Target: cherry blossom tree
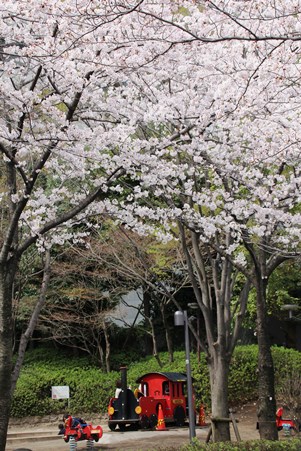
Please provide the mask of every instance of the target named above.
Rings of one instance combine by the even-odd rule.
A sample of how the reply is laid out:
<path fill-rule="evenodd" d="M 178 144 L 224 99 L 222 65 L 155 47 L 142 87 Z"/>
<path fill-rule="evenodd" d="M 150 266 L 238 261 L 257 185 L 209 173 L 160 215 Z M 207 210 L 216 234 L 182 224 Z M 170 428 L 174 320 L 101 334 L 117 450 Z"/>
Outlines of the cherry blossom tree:
<path fill-rule="evenodd" d="M 128 69 L 140 68 L 131 73 L 123 89 L 127 104 L 134 105 L 136 96 L 142 100 L 138 109 L 133 110 L 131 120 L 136 122 L 137 128 L 132 145 L 136 152 L 144 151 L 144 160 L 137 178 L 139 183 L 121 206 L 133 213 L 131 222 L 138 227 L 137 218 L 143 218 L 145 234 L 151 230 L 150 222 L 156 220 L 162 228 L 155 231 L 161 237 L 174 234 L 172 219 L 193 232 L 192 247 L 196 259 L 199 254 L 199 242 L 210 246 L 219 256 L 212 267 L 219 280 L 215 285 L 215 297 L 224 313 L 225 302 L 219 294 L 231 293 L 232 268 L 239 268 L 257 289 L 259 357 L 259 430 L 262 438 L 277 438 L 275 423 L 275 400 L 273 378 L 273 366 L 265 324 L 265 301 L 268 278 L 274 269 L 286 259 L 294 257 L 299 241 L 300 216 L 296 207 L 299 202 L 299 131 L 298 72 L 300 29 L 298 2 L 287 5 L 283 3 L 255 2 L 246 7 L 246 2 L 175 2 L 165 5 L 141 2 L 136 7 L 134 16 L 126 16 L 128 41 L 135 39 L 133 22 L 137 16 L 140 42 L 134 57 L 125 44 L 122 57 Z M 214 414 L 227 413 L 227 403 L 220 403 L 213 377 L 212 381 Z M 219 344 L 227 338 L 221 334 L 229 322 L 220 321 Z M 194 261 L 191 272 L 196 268 L 202 277 L 200 261 Z M 224 353 L 220 352 L 215 360 L 220 368 Z M 240 244 L 244 246 L 249 255 L 249 260 L 239 249 Z M 161 45 L 161 58 L 155 46 L 159 41 Z M 208 327 L 207 332 L 210 342 L 215 343 Z M 219 373 L 212 363 L 212 375 Z M 183 243 L 186 230 L 180 230 Z M 224 270 L 228 277 L 228 284 L 222 275 Z M 165 202 L 165 206 L 157 202 L 158 197 Z M 225 438 L 228 433 L 222 432 L 219 437 Z M 119 103 L 121 112 L 124 105 L 123 100 Z M 131 93 L 126 90 L 133 83 Z M 225 366 L 221 373 L 228 374 Z M 227 355 L 232 355 L 230 346 Z"/>
<path fill-rule="evenodd" d="M 69 2 L 61 4 L 54 2 L 18 2 L 8 1 L 1 8 L 1 91 L 0 148 L 3 158 L 1 164 L 1 210 L 0 295 L 0 449 L 5 450 L 6 437 L 10 406 L 12 360 L 12 297 L 15 274 L 22 254 L 32 245 L 36 244 L 41 251 L 54 243 L 59 244 L 68 239 L 80 240 L 86 233 L 81 231 L 77 224 L 88 223 L 90 216 L 103 211 L 105 206 L 101 201 L 108 196 L 107 192 L 111 183 L 125 172 L 124 167 L 114 160 L 109 131 L 106 141 L 97 142 L 102 130 L 106 133 L 108 124 L 116 122 L 113 116 L 106 111 L 102 111 L 97 99 L 93 99 L 97 91 L 99 98 L 106 95 L 109 88 L 115 83 L 114 68 L 107 66 L 98 52 L 99 43 L 103 42 L 102 30 L 97 38 L 90 36 L 88 48 L 84 37 L 76 44 L 78 38 L 86 29 L 77 18 L 78 9 Z M 103 67 L 98 66 L 101 58 Z"/>
<path fill-rule="evenodd" d="M 296 252 L 300 239 L 300 215 L 298 211 L 300 174 L 299 142 L 300 138 L 299 70 L 300 8 L 298 1 L 171 1 L 83 1 L 6 1 L 1 7 L 1 91 L 0 148 L 3 158 L 1 165 L 2 236 L 0 262 L 0 450 L 4 450 L 10 403 L 12 288 L 17 265 L 25 250 L 36 243 L 42 250 L 53 242 L 60 245 L 66 239 L 82 239 L 79 224 L 90 221 L 93 215 L 107 212 L 141 234 L 154 234 L 160 239 L 179 238 L 184 245 L 190 273 L 202 297 L 197 299 L 204 317 L 212 318 L 213 297 L 210 288 L 213 281 L 218 333 L 213 337 L 208 320 L 206 328 L 211 374 L 222 374 L 219 365 L 224 365 L 221 349 L 227 349 L 226 373 L 235 336 L 230 337 L 228 325 L 242 316 L 248 282 L 243 290 L 239 316 L 233 316 L 230 303 L 236 267 L 256 286 L 258 293 L 258 337 L 261 351 L 260 376 L 261 382 L 259 420 L 261 438 L 277 438 L 277 431 L 272 419 L 275 413 L 272 362 L 264 324 L 265 294 L 268 277 L 276 266 Z M 214 416 L 226 416 L 227 401 L 219 408 L 221 381 L 211 377 Z M 217 439 L 228 439 L 228 430 L 217 431 Z M 202 247 L 206 249 L 204 261 L 200 256 Z"/>
<path fill-rule="evenodd" d="M 227 402 L 220 402 L 221 376 L 216 383 L 214 375 L 221 374 L 226 375 L 231 356 L 231 346 L 221 349 L 217 354 L 212 350 L 228 343 L 229 310 L 233 280 L 232 268 L 239 268 L 256 287 L 258 312 L 259 366 L 259 430 L 262 438 L 277 438 L 275 423 L 275 400 L 273 378 L 273 366 L 265 324 L 265 298 L 268 279 L 273 270 L 286 259 L 294 256 L 298 245 L 300 216 L 296 207 L 299 201 L 299 114 L 298 89 L 299 33 L 298 4 L 270 3 L 256 2 L 246 8 L 246 2 L 182 2 L 164 5 L 140 2 L 133 16 L 125 16 L 128 41 L 135 40 L 134 29 L 141 39 L 134 56 L 125 44 L 123 48 L 123 61 L 130 72 L 126 84 L 120 86 L 123 94 L 112 92 L 108 102 L 118 103 L 120 113 L 126 118 L 128 106 L 135 104 L 135 99 L 140 99 L 139 108 L 132 110 L 131 119 L 136 125 L 136 131 L 131 144 L 137 155 L 143 153 L 144 159 L 136 176 L 137 184 L 134 189 L 120 205 L 125 210 L 130 223 L 146 233 L 157 233 L 159 238 L 173 237 L 176 221 L 181 225 L 180 234 L 185 250 L 190 246 L 191 252 L 187 252 L 187 260 L 195 255 L 190 268 L 192 278 L 197 271 L 199 287 L 204 279 L 204 263 L 200 258 L 200 244 L 209 246 L 206 260 L 211 262 L 212 274 L 208 280 L 214 280 L 215 299 L 220 308 L 217 321 L 220 326 L 215 340 L 208 322 L 207 338 L 214 346 L 209 353 L 211 363 L 213 408 L 214 415 L 223 416 L 227 415 Z M 206 282 L 201 291 L 203 316 L 209 315 L 205 308 L 210 291 Z M 185 241 L 185 229 L 192 232 L 191 243 Z M 241 244 L 249 253 L 249 260 L 240 249 Z M 160 223 L 160 228 L 152 229 L 151 222 Z M 161 58 L 156 47 L 159 41 L 161 46 Z M 228 432 L 222 431 L 219 438 L 226 438 Z M 227 355 L 229 361 L 223 362 L 222 355 Z M 245 308 L 242 301 L 240 317 Z"/>

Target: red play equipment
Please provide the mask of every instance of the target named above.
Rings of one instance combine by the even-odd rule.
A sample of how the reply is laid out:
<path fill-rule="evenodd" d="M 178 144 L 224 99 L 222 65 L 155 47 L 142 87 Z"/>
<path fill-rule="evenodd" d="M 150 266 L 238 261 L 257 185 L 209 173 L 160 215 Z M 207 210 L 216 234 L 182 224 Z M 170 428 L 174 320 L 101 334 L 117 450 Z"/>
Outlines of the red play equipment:
<path fill-rule="evenodd" d="M 286 419 L 282 418 L 283 412 L 283 407 L 279 407 L 277 410 L 276 415 L 276 424 L 277 428 L 279 431 L 283 429 L 284 427 L 288 428 L 292 431 L 297 432 L 299 429 L 295 420 L 293 419 Z"/>
<path fill-rule="evenodd" d="M 110 399 L 108 410 L 109 417 L 108 426 L 113 431 L 118 426 L 119 430 L 125 430 L 127 424 L 133 428 L 154 428 L 158 425 L 159 413 L 163 415 L 164 423 L 174 423 L 179 427 L 184 426 L 188 416 L 187 383 L 187 374 L 171 372 L 158 372 L 148 373 L 135 380 L 139 386 L 139 393 L 136 397 L 132 390 L 127 387 L 127 371 L 126 367 L 121 367 L 121 381 L 122 389 L 118 396 Z"/>
<path fill-rule="evenodd" d="M 65 414 L 63 419 L 64 423 L 64 427 L 63 431 L 64 435 L 63 438 L 65 442 L 69 442 L 69 440 L 72 436 L 76 441 L 89 440 L 93 440 L 97 443 L 104 433 L 100 425 L 93 427 L 92 425 L 85 422 L 80 418 L 75 418 L 68 414 Z"/>

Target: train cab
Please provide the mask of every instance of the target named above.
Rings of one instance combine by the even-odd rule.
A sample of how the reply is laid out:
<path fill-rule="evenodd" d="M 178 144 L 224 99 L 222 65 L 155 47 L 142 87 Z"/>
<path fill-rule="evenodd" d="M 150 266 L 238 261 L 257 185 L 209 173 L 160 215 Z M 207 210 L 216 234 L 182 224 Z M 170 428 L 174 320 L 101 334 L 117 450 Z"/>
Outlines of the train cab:
<path fill-rule="evenodd" d="M 188 417 L 187 384 L 187 378 L 185 374 L 173 372 L 154 372 L 145 374 L 136 380 L 138 387 L 134 392 L 127 387 L 126 367 L 121 367 L 121 374 L 122 388 L 118 396 L 110 399 L 108 410 L 109 418 L 108 425 L 111 430 L 115 430 L 118 425 L 118 430 L 124 430 L 127 425 L 135 428 L 140 427 L 144 429 L 156 427 L 158 422 L 158 414 L 160 405 L 163 412 L 165 422 L 169 423 L 173 423 L 180 427 L 184 425 Z"/>
<path fill-rule="evenodd" d="M 149 418 L 150 423 L 157 419 L 159 404 L 161 404 L 164 416 L 164 420 L 167 422 L 173 422 L 178 426 L 183 426 L 187 417 L 188 412 L 187 397 L 187 379 L 186 375 L 182 373 L 166 372 L 154 372 L 145 374 L 136 381 L 139 384 L 142 395 L 140 399 L 140 404 L 143 415 Z"/>

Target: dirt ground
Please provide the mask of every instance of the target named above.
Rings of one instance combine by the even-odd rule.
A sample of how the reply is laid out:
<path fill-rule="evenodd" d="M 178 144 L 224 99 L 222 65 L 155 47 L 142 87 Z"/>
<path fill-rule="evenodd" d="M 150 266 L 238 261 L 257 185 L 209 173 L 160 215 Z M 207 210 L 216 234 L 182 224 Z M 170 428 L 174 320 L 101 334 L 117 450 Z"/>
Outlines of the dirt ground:
<path fill-rule="evenodd" d="M 99 424 L 102 426 L 104 434 L 98 443 L 94 443 L 94 450 L 127 450 L 138 451 L 163 450 L 167 448 L 171 450 L 179 449 L 183 445 L 189 443 L 189 427 L 179 428 L 167 427 L 165 431 L 152 431 L 148 430 L 130 431 L 121 432 L 117 430 L 113 432 L 109 430 L 105 419 L 93 418 L 85 418 L 95 426 Z M 27 420 L 11 420 L 9 428 L 9 433 L 6 451 L 67 451 L 71 449 L 70 444 L 65 443 L 60 436 L 57 436 L 58 424 L 61 420 L 55 417 L 47 418 L 31 418 Z M 256 428 L 256 405 L 251 403 L 233 410 L 234 417 L 238 420 L 237 424 L 240 437 L 243 440 L 250 440 L 259 439 L 259 434 Z M 196 436 L 201 442 L 205 442 L 208 435 L 210 419 L 206 415 L 206 420 L 207 426 L 202 427 L 196 426 Z M 77 442 L 77 451 L 88 449 L 87 448 L 86 442 Z M 15 441 L 15 433 L 18 432 L 24 434 L 22 440 Z M 231 426 L 231 439 L 234 443 L 237 439 L 233 427 Z M 49 439 L 39 438 L 39 432 L 44 434 L 48 431 Z M 281 431 L 279 435 L 280 440 L 285 440 L 284 433 Z M 30 431 L 34 432 L 31 437 L 26 434 Z"/>

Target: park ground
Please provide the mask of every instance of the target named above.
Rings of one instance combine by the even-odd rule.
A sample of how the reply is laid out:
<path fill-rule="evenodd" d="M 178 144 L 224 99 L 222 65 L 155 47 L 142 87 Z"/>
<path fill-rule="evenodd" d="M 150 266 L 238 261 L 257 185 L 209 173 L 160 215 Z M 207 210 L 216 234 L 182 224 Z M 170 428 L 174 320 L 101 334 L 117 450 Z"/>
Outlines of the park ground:
<path fill-rule="evenodd" d="M 122 450 L 143 451 L 171 449 L 176 450 L 181 446 L 189 443 L 189 427 L 180 428 L 166 427 L 167 430 L 159 431 L 144 430 L 119 432 L 118 430 L 113 432 L 109 430 L 105 418 L 84 418 L 95 426 L 99 424 L 103 427 L 103 436 L 98 443 L 94 443 L 94 450 Z M 61 436 L 57 436 L 58 430 L 58 424 L 62 419 L 58 417 L 53 416 L 41 418 L 33 417 L 23 419 L 11 419 L 9 427 L 9 432 L 6 451 L 15 451 L 19 449 L 25 449 L 29 451 L 69 451 L 71 445 L 64 442 Z M 235 409 L 233 414 L 238 421 L 237 423 L 240 436 L 242 440 L 250 440 L 259 439 L 259 435 L 256 427 L 256 405 L 251 403 Z M 208 432 L 210 419 L 206 417 L 207 426 L 196 427 L 196 436 L 201 442 L 205 442 Z M 86 449 L 86 442 L 78 442 L 77 447 L 78 451 Z M 231 427 L 231 439 L 236 442 L 236 438 L 233 427 Z M 281 440 L 287 439 L 282 431 L 278 434 Z"/>

